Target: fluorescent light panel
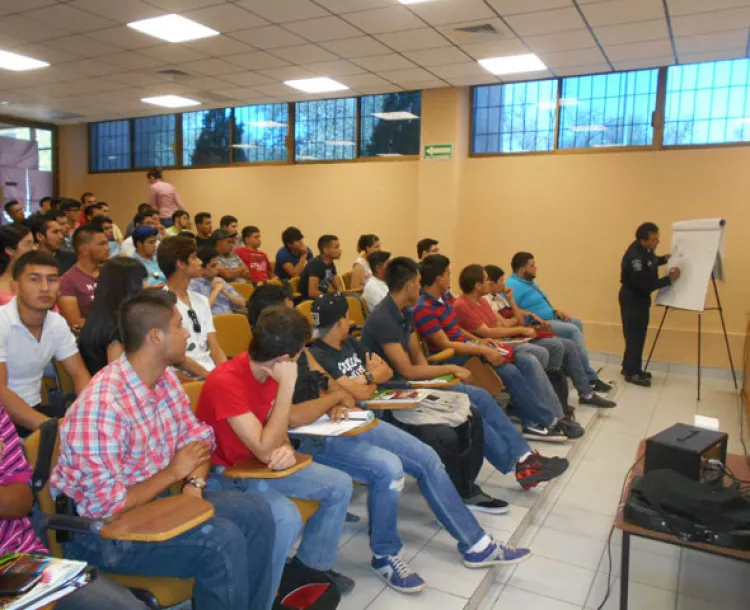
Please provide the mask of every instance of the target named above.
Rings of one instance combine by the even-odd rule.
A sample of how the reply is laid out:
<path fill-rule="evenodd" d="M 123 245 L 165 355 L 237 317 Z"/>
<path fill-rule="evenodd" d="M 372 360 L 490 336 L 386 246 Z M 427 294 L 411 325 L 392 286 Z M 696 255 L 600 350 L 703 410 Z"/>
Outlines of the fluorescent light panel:
<path fill-rule="evenodd" d="M 0 50 L 0 68 L 13 71 L 26 71 L 46 67 L 50 65 L 49 63 L 7 51 Z"/>
<path fill-rule="evenodd" d="M 157 96 L 140 99 L 142 102 L 168 108 L 176 108 L 200 105 L 201 102 L 191 99 L 175 95 L 166 95 L 162 96 Z"/>
<path fill-rule="evenodd" d="M 308 93 L 321 93 L 347 90 L 349 87 L 327 77 L 321 77 L 317 78 L 301 79 L 284 81 L 285 85 L 302 91 Z"/>
<path fill-rule="evenodd" d="M 131 28 L 151 36 L 174 43 L 182 42 L 220 35 L 218 31 L 176 14 L 169 14 L 163 16 L 136 21 L 126 24 Z"/>
<path fill-rule="evenodd" d="M 372 117 L 373 116 L 382 120 L 392 121 L 405 120 L 419 119 L 420 117 L 409 112 L 401 111 L 393 111 L 395 112 L 390 112 L 372 113 Z"/>
<path fill-rule="evenodd" d="M 547 69 L 546 65 L 534 54 L 525 54 L 520 55 L 490 58 L 479 60 L 478 63 L 486 70 L 495 75 L 505 75 L 530 72 L 543 71 Z"/>

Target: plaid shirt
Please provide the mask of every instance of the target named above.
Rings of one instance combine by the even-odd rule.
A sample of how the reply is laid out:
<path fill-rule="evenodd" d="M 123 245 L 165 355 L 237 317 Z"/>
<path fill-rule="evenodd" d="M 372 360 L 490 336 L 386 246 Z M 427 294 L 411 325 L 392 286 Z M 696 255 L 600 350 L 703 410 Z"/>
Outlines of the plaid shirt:
<path fill-rule="evenodd" d="M 50 487 L 54 495 L 63 493 L 74 500 L 81 517 L 106 518 L 122 510 L 126 499 L 127 489 L 153 476 L 167 467 L 178 449 L 194 441 L 209 441 L 214 446 L 214 436 L 210 427 L 197 421 L 192 411 L 190 402 L 174 373 L 166 370 L 153 391 L 144 385 L 124 355 L 98 373 L 79 396 L 61 424 L 60 458 L 51 476 Z"/>
<path fill-rule="evenodd" d="M 440 351 L 434 344 L 431 336 L 441 330 L 445 332 L 449 340 L 453 342 L 465 342 L 466 338 L 457 321 L 453 304 L 455 299 L 448 291 L 442 295 L 442 302 L 423 290 L 418 300 L 414 313 L 414 320 L 418 334 L 425 339 L 429 350 L 434 353 Z"/>

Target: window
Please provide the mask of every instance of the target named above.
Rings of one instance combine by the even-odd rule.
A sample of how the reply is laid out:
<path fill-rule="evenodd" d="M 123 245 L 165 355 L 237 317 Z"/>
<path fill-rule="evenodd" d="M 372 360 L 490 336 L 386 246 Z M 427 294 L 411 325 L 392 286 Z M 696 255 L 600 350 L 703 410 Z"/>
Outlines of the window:
<path fill-rule="evenodd" d="M 26 127 L 22 127 L 8 126 L 3 125 L 0 129 L 0 137 L 12 138 L 22 140 L 31 140 L 31 128 Z"/>
<path fill-rule="evenodd" d="M 408 155 L 418 155 L 420 151 L 421 107 L 421 92 L 412 92 L 408 93 L 392 93 L 381 95 L 365 96 L 361 98 L 360 135 L 360 157 L 386 157 Z"/>
<path fill-rule="evenodd" d="M 287 161 L 287 149 L 286 140 L 289 133 L 288 116 L 288 107 L 286 103 L 260 105 L 243 107 L 234 109 L 234 121 L 232 137 L 233 161 L 240 163 L 244 162 Z"/>
<path fill-rule="evenodd" d="M 53 136 L 51 130 L 39 129 L 38 128 L 34 130 L 39 152 L 39 170 L 49 172 L 53 171 L 53 145 L 52 140 Z"/>
<path fill-rule="evenodd" d="M 655 110 L 658 75 L 658 69 L 564 78 L 560 106 L 560 126 L 559 145 L 560 149 L 618 146 L 651 146 L 653 139 L 652 114 Z"/>
<path fill-rule="evenodd" d="M 176 115 L 160 115 L 151 117 L 133 119 L 134 141 L 134 168 L 170 167 L 175 165 Z"/>
<path fill-rule="evenodd" d="M 473 152 L 478 154 L 485 153 L 505 153 L 543 151 L 553 150 L 554 141 L 555 109 L 558 81 L 554 80 L 538 81 L 476 87 L 474 91 L 473 136 Z"/>
<path fill-rule="evenodd" d="M 90 124 L 90 166 L 92 171 L 102 171 L 125 170 L 130 168 L 130 120 L 120 120 Z"/>
<path fill-rule="evenodd" d="M 182 132 L 183 146 L 182 161 L 184 167 L 197 166 L 225 165 L 230 163 L 230 125 L 232 110 L 228 108 L 193 112 L 182 114 Z"/>
<path fill-rule="evenodd" d="M 355 159 L 356 154 L 357 112 L 357 98 L 335 99 L 295 103 L 295 161 Z"/>
<path fill-rule="evenodd" d="M 750 141 L 750 59 L 737 59 L 736 60 L 674 66 L 667 69 L 666 101 L 664 135 L 664 145 L 695 145 Z"/>

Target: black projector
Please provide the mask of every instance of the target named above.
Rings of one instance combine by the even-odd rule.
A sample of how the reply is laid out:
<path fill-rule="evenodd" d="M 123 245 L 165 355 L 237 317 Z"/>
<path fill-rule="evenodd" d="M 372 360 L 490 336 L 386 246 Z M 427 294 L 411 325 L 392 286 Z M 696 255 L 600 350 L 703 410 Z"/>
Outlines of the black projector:
<path fill-rule="evenodd" d="M 716 460 L 725 466 L 726 460 L 728 434 L 679 423 L 678 423 L 646 440 L 645 464 L 644 469 L 646 473 L 653 470 L 662 469 L 674 470 L 695 481 L 705 481 L 714 470 L 707 467 L 709 460 Z"/>

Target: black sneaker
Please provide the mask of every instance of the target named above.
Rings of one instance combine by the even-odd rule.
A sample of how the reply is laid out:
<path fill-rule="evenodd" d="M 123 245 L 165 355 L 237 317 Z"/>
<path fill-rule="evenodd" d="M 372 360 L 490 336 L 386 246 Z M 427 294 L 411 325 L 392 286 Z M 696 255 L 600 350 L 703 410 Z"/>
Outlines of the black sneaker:
<path fill-rule="evenodd" d="M 644 376 L 648 379 L 651 380 L 653 377 L 652 373 L 647 371 L 641 371 L 640 374 Z M 625 372 L 622 368 L 620 374 L 624 376 L 625 376 Z"/>
<path fill-rule="evenodd" d="M 333 570 L 329 570 L 324 573 L 333 582 L 342 595 L 346 594 L 352 591 L 355 585 L 355 581 L 344 575 Z"/>
<path fill-rule="evenodd" d="M 525 461 L 516 463 L 516 479 L 523 489 L 527 490 L 537 486 L 540 483 L 552 480 L 560 476 L 567 470 L 569 463 L 567 459 L 558 457 L 552 458 L 542 456 L 537 452 L 533 452 Z"/>
<path fill-rule="evenodd" d="M 604 382 L 597 378 L 597 379 L 591 382 L 592 390 L 599 393 L 607 393 L 612 390 L 612 386 Z"/>
<path fill-rule="evenodd" d="M 528 440 L 534 440 L 550 442 L 563 442 L 567 440 L 567 438 L 557 425 L 552 428 L 535 424 L 523 428 L 522 432 L 522 436 Z"/>
<path fill-rule="evenodd" d="M 578 423 L 565 418 L 558 421 L 557 427 L 568 439 L 577 439 L 585 435 L 585 429 Z"/>
<path fill-rule="evenodd" d="M 625 375 L 625 382 L 629 383 L 643 387 L 651 387 L 651 380 L 642 374 L 641 373 L 637 373 L 633 375 Z"/>
<path fill-rule="evenodd" d="M 473 512 L 481 512 L 491 514 L 507 514 L 509 511 L 509 504 L 502 500 L 494 498 L 479 490 L 479 492 L 467 498 L 462 498 L 468 509 Z"/>
<path fill-rule="evenodd" d="M 601 397 L 594 392 L 590 398 L 579 397 L 579 404 L 591 406 L 601 408 L 613 408 L 617 406 L 615 402 Z"/>

